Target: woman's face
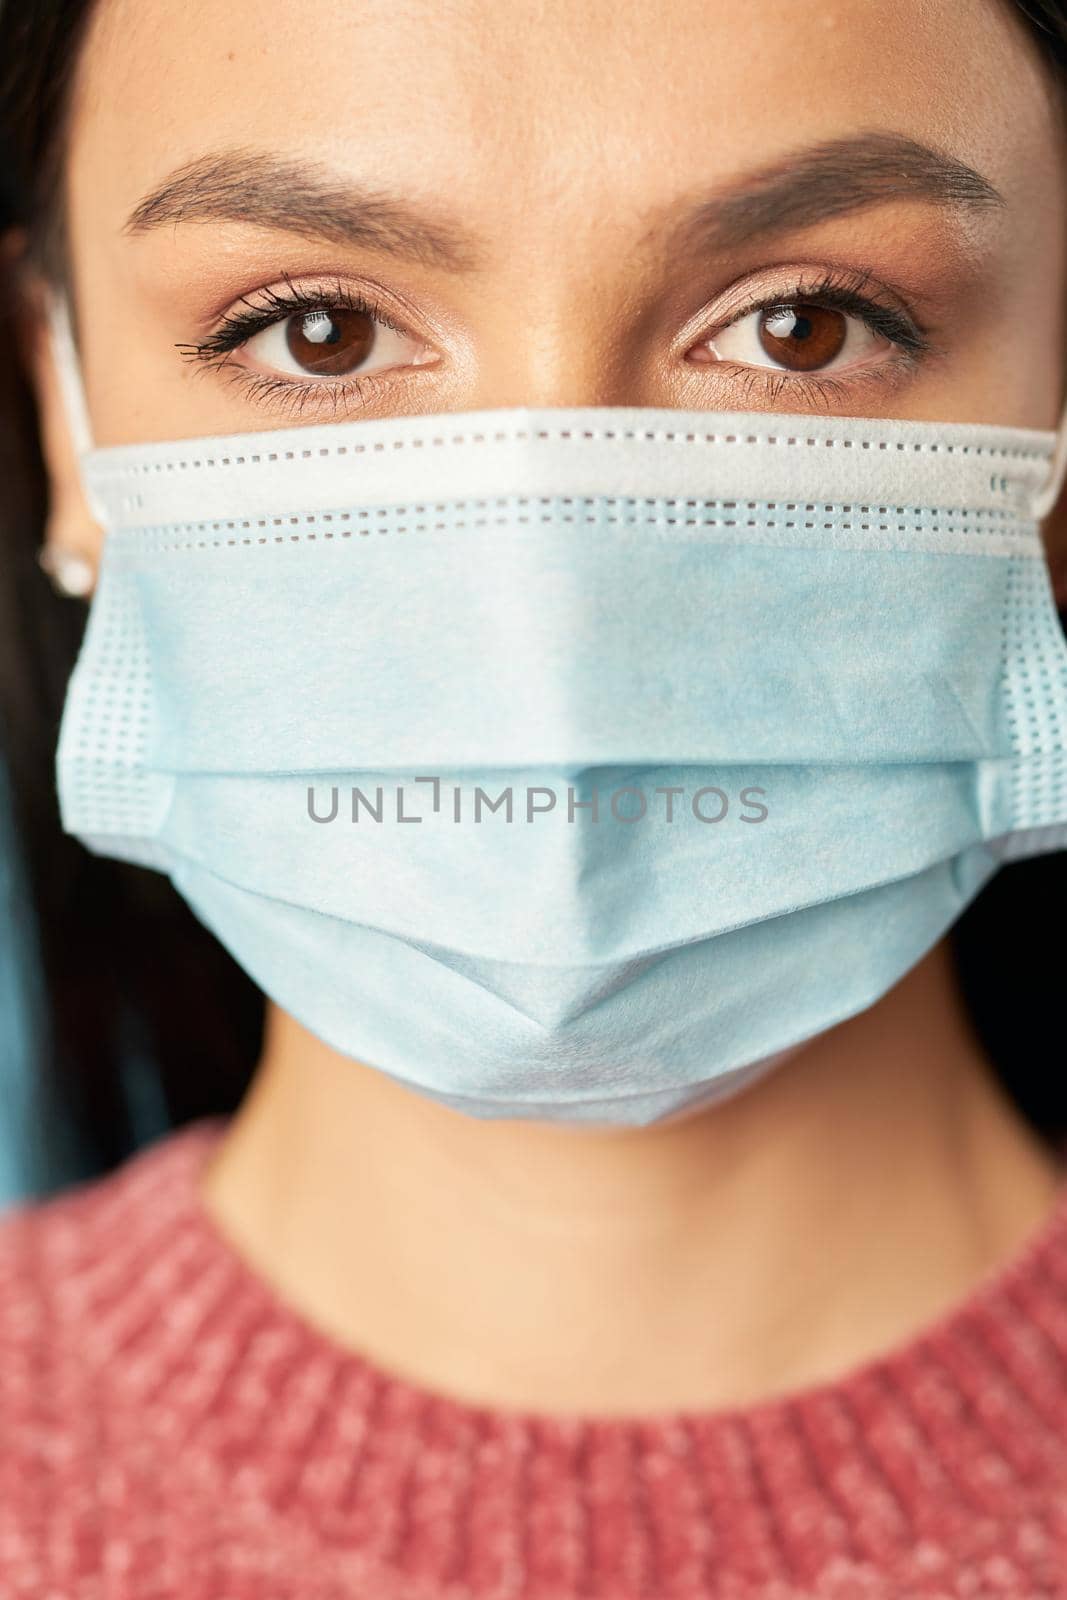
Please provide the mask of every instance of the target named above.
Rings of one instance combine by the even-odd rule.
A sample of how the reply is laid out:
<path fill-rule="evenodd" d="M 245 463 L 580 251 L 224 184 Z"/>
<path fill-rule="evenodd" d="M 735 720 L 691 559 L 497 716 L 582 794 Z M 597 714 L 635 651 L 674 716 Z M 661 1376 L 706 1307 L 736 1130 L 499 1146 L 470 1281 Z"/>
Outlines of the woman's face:
<path fill-rule="evenodd" d="M 105 445 L 329 420 L 515 405 L 640 405 L 937 419 L 1050 427 L 1057 421 L 1067 340 L 1067 135 L 1038 53 L 1007 0 L 576 0 L 185 0 L 100 0 L 81 63 L 69 162 L 70 246 L 86 386 L 96 443 Z"/>

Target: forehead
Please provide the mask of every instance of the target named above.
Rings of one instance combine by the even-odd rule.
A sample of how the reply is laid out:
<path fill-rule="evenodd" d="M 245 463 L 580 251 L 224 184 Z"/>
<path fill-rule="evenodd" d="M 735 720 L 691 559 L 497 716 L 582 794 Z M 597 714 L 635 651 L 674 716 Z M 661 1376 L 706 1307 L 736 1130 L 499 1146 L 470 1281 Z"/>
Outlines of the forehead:
<path fill-rule="evenodd" d="M 550 218 L 593 204 L 616 213 L 700 182 L 710 184 L 805 142 L 876 125 L 935 141 L 1008 188 L 1031 166 L 1048 124 L 1047 86 L 1013 7 L 994 0 L 642 0 L 264 0 L 100 0 L 81 66 L 71 163 L 91 167 L 95 206 L 128 210 L 163 172 L 214 147 L 239 145 L 298 153 L 423 193 L 446 189 L 455 204 L 503 219 L 543 212 Z"/>

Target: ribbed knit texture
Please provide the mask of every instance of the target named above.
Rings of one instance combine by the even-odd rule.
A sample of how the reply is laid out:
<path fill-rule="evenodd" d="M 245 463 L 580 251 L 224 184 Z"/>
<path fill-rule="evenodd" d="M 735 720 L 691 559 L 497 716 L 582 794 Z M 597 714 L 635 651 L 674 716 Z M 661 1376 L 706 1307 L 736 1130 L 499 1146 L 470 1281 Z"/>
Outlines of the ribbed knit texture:
<path fill-rule="evenodd" d="M 829 1382 L 746 1407 L 636 1419 L 563 1419 L 460 1403 L 388 1373 L 311 1326 L 243 1262 L 200 1203 L 196 1176 L 226 1124 L 213 1118 L 166 1137 L 105 1178 L 0 1218 L 0 1597 L 4 1600 L 555 1600 L 891 1600 L 1067 1597 L 1067 1190 L 1018 1251 L 949 1311 L 907 1342 Z"/>

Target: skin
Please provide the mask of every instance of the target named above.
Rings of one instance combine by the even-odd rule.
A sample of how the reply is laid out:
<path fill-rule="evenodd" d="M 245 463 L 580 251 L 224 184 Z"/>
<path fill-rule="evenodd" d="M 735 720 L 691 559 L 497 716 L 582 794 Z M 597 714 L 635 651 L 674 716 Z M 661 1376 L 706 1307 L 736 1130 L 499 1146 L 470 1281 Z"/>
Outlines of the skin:
<path fill-rule="evenodd" d="M 503 7 L 488 0 L 225 0 L 102 0 L 83 55 L 71 136 L 68 211 L 83 365 L 95 442 L 105 444 L 275 427 L 298 421 L 519 405 L 663 405 L 1056 426 L 1064 383 L 1067 147 L 1054 89 L 1011 7 L 996 0 L 670 0 L 553 0 Z M 907 1336 L 963 1295 L 1046 1216 L 1061 1176 L 997 1087 L 956 995 L 947 948 L 938 946 L 887 996 L 733 1099 L 683 1120 L 646 1129 L 600 1130 L 464 1118 L 329 1050 L 273 1005 L 261 1068 L 204 1181 L 203 1202 L 232 1241 L 310 1320 L 390 1367 L 437 1389 L 499 1405 L 609 1414 L 733 1404 L 826 1379 Z M 302 239 L 282 225 L 180 220 L 131 234 L 126 218 L 176 167 L 233 146 L 317 161 L 343 182 L 380 184 L 446 211 L 483 239 L 479 270 L 460 274 L 353 244 Z M 849 214 L 686 256 L 651 219 L 656 208 L 722 188 L 803 146 L 872 129 L 904 133 L 970 164 L 1000 191 L 1005 204 L 969 210 L 896 194 Z M 182 358 L 175 346 L 201 341 L 242 295 L 285 283 L 344 283 L 372 294 L 408 327 L 403 363 L 360 399 L 261 392 L 247 381 L 268 367 L 246 348 L 224 371 Z M 929 331 L 935 349 L 912 367 L 880 370 L 882 348 L 826 391 L 776 386 L 770 372 L 689 355 L 756 288 L 787 297 L 803 268 L 870 272 L 869 292 L 904 303 Z M 83 505 L 45 341 L 36 339 L 34 358 L 54 494 L 49 539 L 96 559 L 101 539 Z M 1062 572 L 1067 515 L 1061 502 L 1045 526 L 1051 567 Z"/>

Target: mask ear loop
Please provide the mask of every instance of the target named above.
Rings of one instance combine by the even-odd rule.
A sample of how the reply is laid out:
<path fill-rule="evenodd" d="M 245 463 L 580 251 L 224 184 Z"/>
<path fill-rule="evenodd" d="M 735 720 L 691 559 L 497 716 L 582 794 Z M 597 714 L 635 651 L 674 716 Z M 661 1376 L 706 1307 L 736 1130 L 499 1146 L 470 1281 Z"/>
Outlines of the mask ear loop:
<path fill-rule="evenodd" d="M 75 467 L 90 514 L 102 527 L 106 525 L 106 513 L 86 480 L 82 459 L 93 447 L 92 433 L 76 347 L 74 342 L 67 297 L 60 290 L 49 294 L 46 309 L 46 321 L 62 408 L 65 414 L 75 456 Z M 37 559 L 58 594 L 86 599 L 94 592 L 96 578 L 95 563 L 82 554 L 45 542 Z"/>
<path fill-rule="evenodd" d="M 1049 474 L 1044 485 L 1034 498 L 1031 508 L 1032 517 L 1038 522 L 1048 515 L 1059 498 L 1067 473 L 1067 402 L 1065 402 L 1059 422 L 1054 450 L 1049 464 Z"/>
<path fill-rule="evenodd" d="M 84 496 L 92 517 L 104 528 L 108 522 L 106 510 L 87 481 L 82 459 L 94 449 L 89 413 L 82 379 L 80 362 L 74 340 L 67 297 L 62 291 L 54 291 L 49 297 L 46 315 L 63 410 L 66 416 Z"/>
<path fill-rule="evenodd" d="M 76 454 L 79 458 L 93 448 L 90 420 L 71 324 L 68 300 L 64 293 L 57 291 L 49 299 L 47 315 L 55 365 L 64 407 Z"/>

